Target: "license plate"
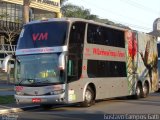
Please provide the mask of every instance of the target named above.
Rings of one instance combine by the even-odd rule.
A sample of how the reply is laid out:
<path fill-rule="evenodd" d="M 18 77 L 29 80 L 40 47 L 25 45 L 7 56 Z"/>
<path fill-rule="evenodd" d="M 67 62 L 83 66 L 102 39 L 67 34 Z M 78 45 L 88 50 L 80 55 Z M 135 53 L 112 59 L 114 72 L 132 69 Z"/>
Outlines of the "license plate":
<path fill-rule="evenodd" d="M 41 102 L 41 98 L 32 98 L 32 102 L 34 103 L 38 103 Z"/>

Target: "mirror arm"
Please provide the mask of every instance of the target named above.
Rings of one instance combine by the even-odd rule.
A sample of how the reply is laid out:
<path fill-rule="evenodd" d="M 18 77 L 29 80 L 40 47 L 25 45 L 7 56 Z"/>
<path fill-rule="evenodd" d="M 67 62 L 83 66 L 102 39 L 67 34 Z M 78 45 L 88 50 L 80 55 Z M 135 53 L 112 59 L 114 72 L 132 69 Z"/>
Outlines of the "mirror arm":
<path fill-rule="evenodd" d="M 13 59 L 12 58 L 12 55 L 9 55 L 6 57 L 5 58 L 3 61 L 2 65 L 2 69 L 4 72 L 8 72 L 8 64 L 9 60 Z"/>
<path fill-rule="evenodd" d="M 64 70 L 65 69 L 65 65 L 66 53 L 61 53 L 59 57 L 59 68 L 60 70 Z"/>

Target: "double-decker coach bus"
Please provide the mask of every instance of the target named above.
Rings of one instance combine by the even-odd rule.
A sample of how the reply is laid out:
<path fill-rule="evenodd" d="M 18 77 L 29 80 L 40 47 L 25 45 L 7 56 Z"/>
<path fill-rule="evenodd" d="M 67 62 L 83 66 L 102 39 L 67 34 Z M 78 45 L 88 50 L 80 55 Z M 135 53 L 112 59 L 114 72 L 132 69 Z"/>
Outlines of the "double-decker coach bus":
<path fill-rule="evenodd" d="M 36 21 L 25 24 L 20 35 L 15 56 L 15 77 L 16 81 L 15 88 L 15 98 L 18 103 L 34 103 L 43 105 L 52 104 L 79 103 L 83 106 L 91 106 L 96 100 L 100 99 L 124 96 L 132 96 L 136 98 L 146 97 L 149 93 L 157 90 L 158 75 L 157 68 L 157 52 L 156 39 L 152 36 L 134 31 L 120 28 L 88 20 L 76 18 L 66 18 L 56 19 L 57 18 L 40 21 Z M 6 69 L 7 61 L 11 58 L 9 57 L 4 60 L 4 69 Z"/>

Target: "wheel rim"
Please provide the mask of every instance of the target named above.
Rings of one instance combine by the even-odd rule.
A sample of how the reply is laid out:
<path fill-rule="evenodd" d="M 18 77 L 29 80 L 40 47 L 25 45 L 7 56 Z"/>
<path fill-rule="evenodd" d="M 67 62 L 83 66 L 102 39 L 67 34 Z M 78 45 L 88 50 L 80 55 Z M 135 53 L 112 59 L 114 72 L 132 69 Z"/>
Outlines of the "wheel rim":
<path fill-rule="evenodd" d="M 87 89 L 85 96 L 86 99 L 89 103 L 92 99 L 92 93 L 88 90 Z"/>
<path fill-rule="evenodd" d="M 143 88 L 144 95 L 147 95 L 148 93 L 148 88 L 145 84 Z"/>

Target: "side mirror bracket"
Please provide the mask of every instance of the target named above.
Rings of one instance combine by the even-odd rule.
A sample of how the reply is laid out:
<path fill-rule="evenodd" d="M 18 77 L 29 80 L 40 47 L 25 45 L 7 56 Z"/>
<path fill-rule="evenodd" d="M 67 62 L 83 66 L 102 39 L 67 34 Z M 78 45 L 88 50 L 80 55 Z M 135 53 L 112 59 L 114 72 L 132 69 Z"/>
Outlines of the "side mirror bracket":
<path fill-rule="evenodd" d="M 8 55 L 7 58 L 6 56 L 2 64 L 2 70 L 5 72 L 9 72 L 10 68 L 8 67 L 11 65 L 8 64 L 11 59 L 13 58 L 12 55 Z"/>
<path fill-rule="evenodd" d="M 65 62 L 67 61 L 65 61 L 66 57 L 66 53 L 61 53 L 59 57 L 59 68 L 60 70 L 64 70 L 66 66 Z"/>

